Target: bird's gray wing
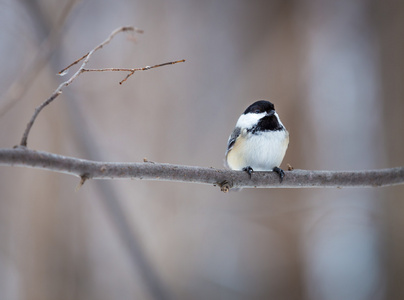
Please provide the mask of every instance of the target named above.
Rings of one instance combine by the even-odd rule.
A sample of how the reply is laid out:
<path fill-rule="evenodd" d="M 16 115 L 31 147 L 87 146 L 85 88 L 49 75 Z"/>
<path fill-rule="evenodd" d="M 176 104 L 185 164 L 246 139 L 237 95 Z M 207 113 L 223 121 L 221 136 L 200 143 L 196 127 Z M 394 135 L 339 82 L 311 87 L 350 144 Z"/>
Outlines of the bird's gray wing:
<path fill-rule="evenodd" d="M 233 147 L 235 143 L 241 132 L 241 131 L 240 127 L 236 127 L 230 136 L 228 140 L 227 148 L 226 153 L 226 157 L 229 152 Z"/>
<path fill-rule="evenodd" d="M 228 164 L 227 163 L 227 156 L 230 151 L 233 147 L 237 139 L 240 135 L 241 131 L 241 128 L 240 127 L 236 127 L 230 136 L 228 140 L 227 147 L 225 155 L 224 164 L 225 167 L 229 168 Z"/>

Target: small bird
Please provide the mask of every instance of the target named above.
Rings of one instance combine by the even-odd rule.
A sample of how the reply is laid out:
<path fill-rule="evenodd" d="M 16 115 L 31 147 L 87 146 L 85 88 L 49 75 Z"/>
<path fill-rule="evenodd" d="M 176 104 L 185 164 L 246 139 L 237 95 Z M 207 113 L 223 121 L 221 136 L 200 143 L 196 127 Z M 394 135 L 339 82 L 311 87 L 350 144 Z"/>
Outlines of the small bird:
<path fill-rule="evenodd" d="M 273 104 L 269 101 L 261 100 L 250 105 L 239 118 L 233 132 L 229 137 L 225 157 L 225 161 L 228 167 L 233 170 L 242 170 L 248 173 L 250 177 L 253 171 L 273 171 L 279 174 L 281 183 L 284 177 L 284 171 L 279 167 L 285 155 L 289 142 L 289 133 L 281 122 Z"/>

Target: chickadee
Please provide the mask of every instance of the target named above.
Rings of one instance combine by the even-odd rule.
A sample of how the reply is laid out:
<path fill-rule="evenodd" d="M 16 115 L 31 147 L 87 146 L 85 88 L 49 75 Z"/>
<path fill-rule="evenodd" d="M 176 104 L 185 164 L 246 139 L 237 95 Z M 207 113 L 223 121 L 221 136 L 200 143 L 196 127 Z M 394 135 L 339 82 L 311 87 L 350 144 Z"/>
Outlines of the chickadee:
<path fill-rule="evenodd" d="M 228 141 L 226 154 L 225 155 L 225 160 L 228 167 L 233 170 L 242 170 L 247 172 L 251 178 L 252 171 L 273 171 L 279 174 L 281 183 L 284 176 L 284 171 L 279 167 L 283 159 L 289 143 L 289 134 L 275 111 L 274 105 L 270 101 L 260 100 L 250 105 L 239 118 L 235 128 Z"/>

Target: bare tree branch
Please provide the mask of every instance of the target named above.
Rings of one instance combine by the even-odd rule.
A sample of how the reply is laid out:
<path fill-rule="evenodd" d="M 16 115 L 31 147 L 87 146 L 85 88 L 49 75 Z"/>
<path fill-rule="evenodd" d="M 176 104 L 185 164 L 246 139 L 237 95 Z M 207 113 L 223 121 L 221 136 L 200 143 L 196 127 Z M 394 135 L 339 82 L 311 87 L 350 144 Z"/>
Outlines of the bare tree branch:
<path fill-rule="evenodd" d="M 102 48 L 110 42 L 118 33 L 123 32 L 131 31 L 141 33 L 144 31 L 131 26 L 125 26 L 117 29 L 112 32 L 108 37 L 108 38 L 101 43 L 86 54 L 58 73 L 62 75 L 66 74 L 67 70 L 74 65 L 82 61 L 83 62 L 80 68 L 66 81 L 60 84 L 50 97 L 36 108 L 33 115 L 28 123 L 21 139 L 20 146 L 26 147 L 29 133 L 38 115 L 44 107 L 48 105 L 62 93 L 63 88 L 69 85 L 80 75 L 85 72 L 96 71 L 118 71 L 118 69 L 85 69 L 92 55 L 98 50 Z M 121 84 L 137 71 L 143 70 L 147 70 L 167 65 L 170 65 L 186 61 L 184 60 L 178 60 L 180 61 L 169 62 L 156 65 L 152 66 L 153 67 L 147 66 L 142 68 L 126 69 L 120 69 L 126 72 L 131 72 L 119 83 Z"/>
<path fill-rule="evenodd" d="M 86 179 L 136 179 L 183 182 L 217 185 L 225 192 L 232 188 L 301 188 L 324 187 L 374 187 L 404 184 L 404 167 L 377 170 L 357 171 L 319 171 L 295 170 L 285 172 L 285 178 L 281 184 L 278 176 L 273 172 L 254 172 L 251 180 L 245 172 L 193 166 L 186 166 L 146 162 L 136 163 L 98 162 L 70 157 L 39 151 L 30 150 L 24 147 L 17 147 L 13 149 L 0 149 L 0 166 L 17 166 L 30 167 L 74 175 Z"/>

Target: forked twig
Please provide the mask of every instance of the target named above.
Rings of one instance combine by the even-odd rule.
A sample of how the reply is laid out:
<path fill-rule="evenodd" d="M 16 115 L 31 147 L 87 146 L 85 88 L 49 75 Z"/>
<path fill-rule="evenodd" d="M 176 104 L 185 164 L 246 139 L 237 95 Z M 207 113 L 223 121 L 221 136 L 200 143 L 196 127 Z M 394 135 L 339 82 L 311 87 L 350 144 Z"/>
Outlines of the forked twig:
<path fill-rule="evenodd" d="M 129 27 L 122 27 L 117 29 L 112 32 L 108 38 L 89 52 L 84 56 L 69 66 L 70 67 L 84 59 L 84 61 L 79 69 L 69 79 L 58 86 L 58 87 L 48 99 L 37 107 L 33 115 L 28 123 L 21 140 L 20 145 L 26 147 L 27 145 L 27 141 L 29 133 L 38 115 L 44 107 L 51 103 L 58 96 L 62 93 L 62 89 L 72 83 L 83 71 L 93 53 L 95 52 L 111 41 L 115 35 L 121 32 L 128 31 L 137 31 L 134 27 L 127 26 Z"/>
<path fill-rule="evenodd" d="M 130 31 L 138 33 L 143 33 L 143 31 L 132 26 L 125 26 L 117 29 L 112 32 L 104 41 L 87 53 L 59 72 L 59 75 L 65 75 L 69 68 L 83 61 L 79 69 L 66 81 L 60 84 L 58 87 L 47 100 L 40 104 L 35 110 L 33 115 L 28 123 L 21 139 L 20 146 L 27 147 L 27 142 L 28 136 L 33 125 L 37 117 L 44 107 L 48 105 L 56 98 L 61 94 L 63 89 L 69 85 L 80 75 L 85 72 L 101 71 L 118 71 L 131 72 L 119 83 L 121 84 L 124 82 L 137 71 L 141 71 L 168 65 L 184 62 L 186 60 L 181 60 L 170 62 L 160 64 L 152 66 L 147 66 L 142 68 L 122 69 L 117 68 L 95 69 L 85 69 L 92 55 L 98 50 L 102 48 L 109 43 L 118 33 Z"/>
<path fill-rule="evenodd" d="M 57 74 L 62 76 L 66 74 L 69 68 L 75 65 L 84 59 L 89 55 L 89 52 L 88 52 L 80 58 L 75 61 L 63 69 Z"/>
<path fill-rule="evenodd" d="M 129 72 L 129 73 L 123 80 L 118 83 L 121 84 L 124 82 L 137 71 L 143 71 L 148 70 L 159 67 L 176 64 L 178 63 L 185 62 L 185 58 L 181 60 L 169 62 L 164 63 L 151 66 L 147 66 L 138 68 L 131 68 L 133 69 L 127 68 L 112 68 L 92 69 L 84 69 L 81 71 L 86 72 Z"/>

